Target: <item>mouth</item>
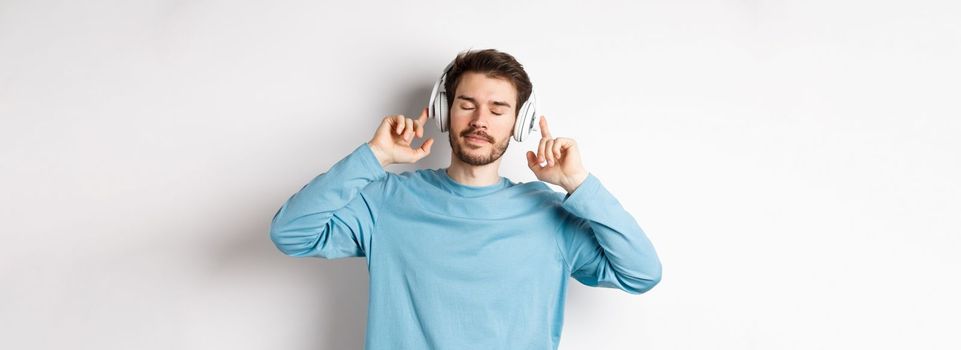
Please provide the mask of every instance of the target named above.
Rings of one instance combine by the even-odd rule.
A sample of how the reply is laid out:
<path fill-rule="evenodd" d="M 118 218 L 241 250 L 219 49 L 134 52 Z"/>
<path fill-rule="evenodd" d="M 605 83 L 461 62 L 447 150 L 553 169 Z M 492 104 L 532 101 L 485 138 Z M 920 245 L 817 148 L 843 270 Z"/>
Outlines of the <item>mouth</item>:
<path fill-rule="evenodd" d="M 479 143 L 490 143 L 490 141 L 486 138 L 479 136 L 472 135 L 468 135 L 464 138 L 470 142 Z"/>

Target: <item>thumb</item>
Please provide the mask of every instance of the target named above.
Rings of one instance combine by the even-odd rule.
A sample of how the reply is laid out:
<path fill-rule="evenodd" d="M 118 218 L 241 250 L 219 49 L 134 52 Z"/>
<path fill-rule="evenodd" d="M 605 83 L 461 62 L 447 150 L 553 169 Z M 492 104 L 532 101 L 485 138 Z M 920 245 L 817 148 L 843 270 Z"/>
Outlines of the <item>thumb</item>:
<path fill-rule="evenodd" d="M 430 152 L 433 142 L 433 138 L 428 138 L 428 139 L 424 141 L 417 151 L 417 152 L 420 157 L 424 157 L 430 154 Z"/>

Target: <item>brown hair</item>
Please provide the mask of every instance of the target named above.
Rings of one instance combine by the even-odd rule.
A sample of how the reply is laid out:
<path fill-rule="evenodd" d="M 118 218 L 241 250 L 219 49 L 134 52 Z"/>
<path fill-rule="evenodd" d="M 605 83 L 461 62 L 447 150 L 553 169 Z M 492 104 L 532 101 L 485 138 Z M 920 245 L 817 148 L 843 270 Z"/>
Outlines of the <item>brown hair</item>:
<path fill-rule="evenodd" d="M 470 50 L 458 54 L 446 76 L 445 86 L 448 110 L 451 110 L 453 104 L 457 86 L 463 73 L 468 72 L 475 72 L 484 74 L 488 77 L 505 79 L 512 83 L 517 91 L 517 99 L 515 109 L 515 116 L 519 111 L 521 106 L 530 97 L 532 90 L 532 85 L 523 67 L 514 57 L 509 54 L 492 49 L 471 52 Z"/>

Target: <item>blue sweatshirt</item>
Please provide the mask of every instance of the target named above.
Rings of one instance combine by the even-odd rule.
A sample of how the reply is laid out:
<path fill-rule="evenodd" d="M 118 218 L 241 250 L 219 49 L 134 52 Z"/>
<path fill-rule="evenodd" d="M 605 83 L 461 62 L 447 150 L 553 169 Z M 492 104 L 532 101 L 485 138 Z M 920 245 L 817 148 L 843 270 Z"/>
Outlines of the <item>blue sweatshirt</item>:
<path fill-rule="evenodd" d="M 366 142 L 297 191 L 277 210 L 270 227 L 270 237 L 281 252 L 289 256 L 326 258 L 365 257 L 369 274 L 369 304 L 365 350 L 409 349 L 557 349 L 561 334 L 565 299 L 569 276 L 588 286 L 617 288 L 632 294 L 644 293 L 660 282 L 661 264 L 651 243 L 633 218 L 591 173 L 572 194 L 556 192 L 542 182 L 516 183 L 506 178 L 491 186 L 468 186 L 457 183 L 448 176 L 445 169 L 423 169 L 396 174 L 385 171 Z"/>

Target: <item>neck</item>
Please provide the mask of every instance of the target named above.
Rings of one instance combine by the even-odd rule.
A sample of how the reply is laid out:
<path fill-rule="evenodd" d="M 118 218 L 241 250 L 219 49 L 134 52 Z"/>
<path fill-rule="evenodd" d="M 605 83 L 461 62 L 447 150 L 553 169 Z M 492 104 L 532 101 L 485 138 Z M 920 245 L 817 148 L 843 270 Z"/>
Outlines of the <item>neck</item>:
<path fill-rule="evenodd" d="M 451 164 L 446 171 L 449 177 L 456 182 L 463 185 L 480 187 L 494 185 L 501 181 L 499 170 L 500 159 L 485 165 L 480 166 L 476 166 L 465 163 L 452 154 Z"/>

